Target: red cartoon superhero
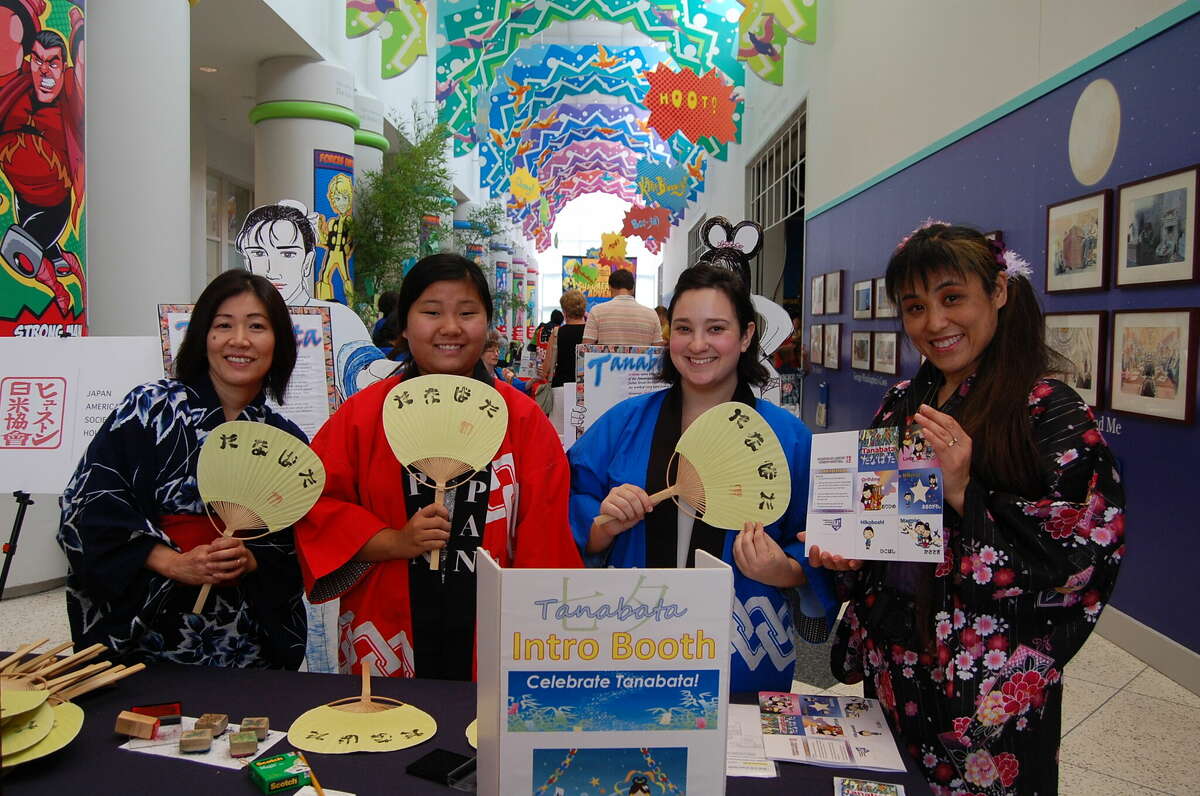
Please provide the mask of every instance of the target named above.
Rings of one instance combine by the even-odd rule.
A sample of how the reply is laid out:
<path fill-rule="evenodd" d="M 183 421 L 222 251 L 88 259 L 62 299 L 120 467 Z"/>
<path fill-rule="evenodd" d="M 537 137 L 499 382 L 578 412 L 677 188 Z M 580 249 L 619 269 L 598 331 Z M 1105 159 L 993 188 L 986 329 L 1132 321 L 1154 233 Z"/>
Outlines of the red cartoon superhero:
<path fill-rule="evenodd" d="M 84 276 L 78 256 L 61 248 L 59 241 L 69 220 L 77 224 L 84 195 L 82 58 L 83 54 L 83 18 L 77 7 L 71 9 L 71 49 L 57 32 L 39 29 L 32 36 L 27 59 L 14 74 L 0 79 L 0 170 L 13 188 L 17 221 L 6 231 L 0 245 L 0 257 L 6 267 L 49 288 L 60 311 L 68 317 L 73 299 L 61 280 L 74 275 L 84 289 Z M 0 1 L 0 15 L 18 6 L 45 6 L 41 0 Z M 0 45 L 0 59 L 5 46 L 14 42 L 4 41 Z M 77 66 L 68 66 L 69 55 Z"/>

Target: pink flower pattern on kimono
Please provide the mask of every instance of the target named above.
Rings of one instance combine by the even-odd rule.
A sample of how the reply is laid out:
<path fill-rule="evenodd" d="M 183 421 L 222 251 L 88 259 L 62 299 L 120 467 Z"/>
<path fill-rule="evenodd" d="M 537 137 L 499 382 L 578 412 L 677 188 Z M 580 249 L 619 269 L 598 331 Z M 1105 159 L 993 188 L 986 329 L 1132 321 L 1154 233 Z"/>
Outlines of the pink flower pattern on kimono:
<path fill-rule="evenodd" d="M 1057 774 L 1058 720 L 1047 718 L 1061 709 L 1061 670 L 1083 643 L 1108 600 L 1124 550 L 1124 495 L 1114 461 L 1092 413 L 1074 392 L 1058 381 L 1042 380 L 1032 388 L 1028 401 L 1032 435 L 1046 473 L 1044 491 L 1032 499 L 989 487 L 973 474 L 962 514 L 946 509 L 944 559 L 924 571 L 930 583 L 927 610 L 911 610 L 926 623 L 912 629 L 911 638 L 893 638 L 867 622 L 887 580 L 888 564 L 875 561 L 839 580 L 849 603 L 833 655 L 833 671 L 845 682 L 865 681 L 867 694 L 879 697 L 898 736 L 919 762 L 934 793 L 1004 796 L 1043 790 Z M 912 409 L 908 397 L 932 394 L 925 368 L 913 383 L 900 382 L 886 397 L 873 425 L 907 425 Z M 970 378 L 941 410 L 955 415 L 970 391 Z M 1028 655 L 1041 656 L 1038 667 L 1027 666 Z M 945 737 L 957 739 L 958 749 L 947 748 Z"/>

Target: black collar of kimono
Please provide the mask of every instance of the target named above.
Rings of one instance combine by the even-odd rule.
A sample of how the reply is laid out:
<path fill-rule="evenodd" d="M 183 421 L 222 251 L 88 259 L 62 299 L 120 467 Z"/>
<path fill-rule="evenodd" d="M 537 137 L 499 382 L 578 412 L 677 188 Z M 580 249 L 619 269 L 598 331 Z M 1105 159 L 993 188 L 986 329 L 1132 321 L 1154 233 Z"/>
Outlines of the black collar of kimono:
<path fill-rule="evenodd" d="M 486 384 L 494 387 L 495 379 L 481 359 L 476 362 L 470 377 Z M 401 368 L 400 373 L 404 380 L 421 376 L 422 374 L 419 367 L 414 359 L 410 358 Z"/>
<path fill-rule="evenodd" d="M 207 373 L 202 380 L 195 384 L 184 382 L 185 386 L 195 394 L 198 399 L 199 404 L 208 409 L 222 409 L 221 401 Z M 238 415 L 245 414 L 248 418 L 257 419 L 263 417 L 265 413 L 266 395 L 264 387 L 243 409 Z"/>
<path fill-rule="evenodd" d="M 937 405 L 937 393 L 945 382 L 944 374 L 928 360 L 920 366 L 917 373 L 912 379 L 904 396 L 902 410 L 895 413 L 898 421 L 909 425 L 922 402 L 949 415 L 956 415 L 970 390 L 975 378 L 974 374 L 967 377 L 959 388 L 941 404 Z"/>
<path fill-rule="evenodd" d="M 646 491 L 651 494 L 666 488 L 669 464 L 671 480 L 677 476 L 677 463 L 671 460 L 682 431 L 682 387 L 677 384 L 667 390 L 654 430 L 646 474 Z M 645 517 L 646 567 L 673 568 L 677 566 L 678 525 L 678 509 L 674 501 L 665 500 Z M 697 518 L 693 526 L 686 562 L 686 567 L 694 567 L 696 549 L 702 549 L 718 558 L 722 556 L 727 530 L 714 528 Z M 731 399 L 755 407 L 755 398 L 748 384 L 740 380 Z"/>

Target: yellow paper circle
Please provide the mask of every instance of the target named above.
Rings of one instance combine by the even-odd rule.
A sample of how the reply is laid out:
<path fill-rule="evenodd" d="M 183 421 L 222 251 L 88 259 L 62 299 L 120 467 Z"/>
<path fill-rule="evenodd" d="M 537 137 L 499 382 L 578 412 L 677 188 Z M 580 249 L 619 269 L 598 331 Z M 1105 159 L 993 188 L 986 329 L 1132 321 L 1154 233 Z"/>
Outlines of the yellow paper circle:
<path fill-rule="evenodd" d="M 467 740 L 471 747 L 477 749 L 478 747 L 478 734 L 477 719 L 471 722 L 467 727 L 465 733 Z"/>
<path fill-rule="evenodd" d="M 418 745 L 434 737 L 438 728 L 435 719 L 427 713 L 409 704 L 397 703 L 396 707 L 376 712 L 360 713 L 350 712 L 326 705 L 309 710 L 296 719 L 288 730 L 288 740 L 295 748 L 316 753 L 330 754 L 395 751 Z"/>
<path fill-rule="evenodd" d="M 50 733 L 53 727 L 55 714 L 51 705 L 43 703 L 34 710 L 18 716 L 6 724 L 0 732 L 0 747 L 6 756 L 28 749 L 42 740 Z"/>
<path fill-rule="evenodd" d="M 1082 92 L 1074 109 L 1068 136 L 1068 151 L 1070 164 L 1075 177 L 1082 185 L 1089 186 L 1100 182 L 1108 172 L 1115 155 L 1120 135 L 1121 119 L 1121 105 L 1115 86 L 1107 79 L 1098 79 L 1090 83 Z"/>
<path fill-rule="evenodd" d="M 49 691 L 44 689 L 23 690 L 7 687 L 7 683 L 0 682 L 0 719 L 6 720 L 14 716 L 34 710 L 45 702 L 49 695 Z"/>
<path fill-rule="evenodd" d="M 8 767 L 46 756 L 63 748 L 71 742 L 80 732 L 84 719 L 84 712 L 77 706 L 69 702 L 53 705 L 54 720 L 52 728 L 48 735 L 40 741 L 25 750 L 3 755 L 3 766 Z"/>

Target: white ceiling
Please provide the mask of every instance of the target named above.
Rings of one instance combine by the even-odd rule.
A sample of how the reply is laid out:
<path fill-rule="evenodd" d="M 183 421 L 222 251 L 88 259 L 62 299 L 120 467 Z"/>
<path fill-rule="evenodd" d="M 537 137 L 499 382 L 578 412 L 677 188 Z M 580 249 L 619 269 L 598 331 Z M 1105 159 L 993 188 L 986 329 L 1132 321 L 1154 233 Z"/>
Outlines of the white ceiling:
<path fill-rule="evenodd" d="M 246 146 L 252 146 L 252 131 L 247 114 L 256 104 L 256 76 L 258 64 L 267 58 L 281 56 L 321 57 L 295 31 L 261 0 L 204 0 L 191 8 L 191 92 L 204 106 L 207 126 Z M 217 68 L 215 73 L 200 72 L 201 66 Z"/>

